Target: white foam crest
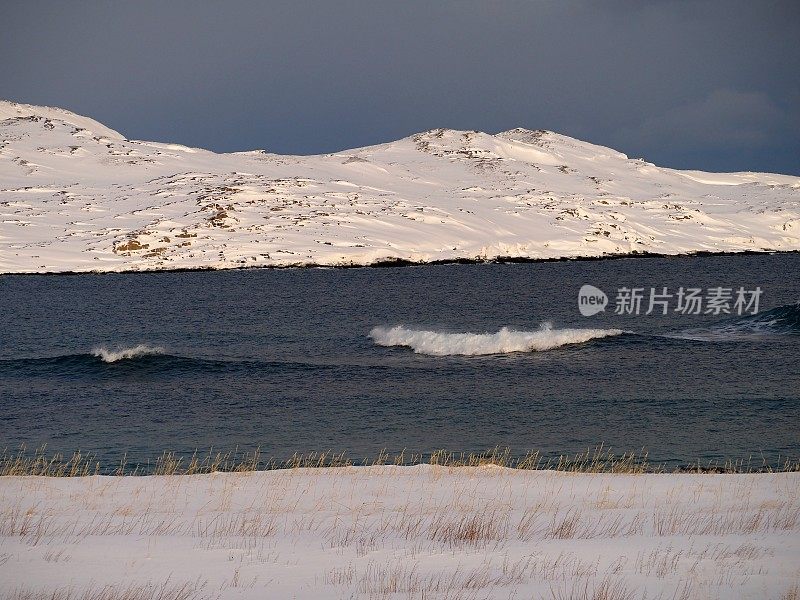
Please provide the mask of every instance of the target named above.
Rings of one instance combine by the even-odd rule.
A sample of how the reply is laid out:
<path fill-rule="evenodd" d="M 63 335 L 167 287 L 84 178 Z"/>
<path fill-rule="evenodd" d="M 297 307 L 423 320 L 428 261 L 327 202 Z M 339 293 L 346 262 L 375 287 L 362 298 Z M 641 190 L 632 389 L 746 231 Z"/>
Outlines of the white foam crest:
<path fill-rule="evenodd" d="M 519 352 L 544 351 L 570 344 L 579 344 L 593 339 L 622 334 L 622 329 L 553 329 L 551 325 L 544 323 L 537 331 L 515 331 L 503 326 L 497 333 L 454 333 L 409 329 L 401 325 L 390 327 L 374 327 L 369 334 L 376 344 L 383 346 L 406 346 L 412 348 L 415 353 L 437 356 L 460 355 L 483 355 Z"/>
<path fill-rule="evenodd" d="M 144 356 L 161 354 L 165 351 L 163 348 L 145 345 L 141 344 L 133 347 L 115 350 L 111 350 L 104 347 L 97 347 L 92 350 L 92 355 L 99 358 L 104 362 L 111 363 L 126 359 L 130 359 Z"/>

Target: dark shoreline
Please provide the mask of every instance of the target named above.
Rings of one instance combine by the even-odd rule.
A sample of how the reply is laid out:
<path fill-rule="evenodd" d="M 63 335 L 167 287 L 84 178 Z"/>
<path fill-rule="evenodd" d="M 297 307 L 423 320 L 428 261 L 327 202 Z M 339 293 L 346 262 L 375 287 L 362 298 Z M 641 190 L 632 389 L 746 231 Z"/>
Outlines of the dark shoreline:
<path fill-rule="evenodd" d="M 341 270 L 383 268 L 461 265 L 549 263 L 558 262 L 588 262 L 633 259 L 647 259 L 658 258 L 681 259 L 704 257 L 744 256 L 751 255 L 800 254 L 800 249 L 795 250 L 753 250 L 731 251 L 699 251 L 676 254 L 645 252 L 634 252 L 622 254 L 608 254 L 597 256 L 560 257 L 552 258 L 535 258 L 506 256 L 489 259 L 469 258 L 461 258 L 424 261 L 415 261 L 404 259 L 385 259 L 362 265 L 358 264 L 326 265 L 313 263 L 293 265 L 251 265 L 224 267 L 186 267 L 115 271 L 57 271 L 0 273 L 0 278 L 7 276 L 70 276 L 93 275 L 141 275 L 165 273 L 205 272 L 228 271 L 308 269 L 320 269 Z"/>

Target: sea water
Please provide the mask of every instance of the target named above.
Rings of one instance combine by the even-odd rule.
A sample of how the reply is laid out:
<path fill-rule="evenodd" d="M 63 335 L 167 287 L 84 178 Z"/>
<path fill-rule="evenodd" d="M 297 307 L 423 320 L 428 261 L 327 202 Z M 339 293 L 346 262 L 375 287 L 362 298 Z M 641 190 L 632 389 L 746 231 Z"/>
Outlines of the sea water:
<path fill-rule="evenodd" d="M 482 451 L 500 445 L 519 455 L 534 449 L 549 455 L 578 452 L 601 444 L 615 452 L 647 451 L 651 461 L 675 464 L 727 459 L 771 462 L 800 455 L 800 281 L 800 254 L 782 254 L 346 269 L 306 269 L 63 275 L 0 275 L 0 449 L 47 445 L 48 452 L 86 451 L 111 464 L 126 454 L 129 462 L 151 462 L 162 453 L 261 448 L 261 454 L 282 459 L 296 452 L 335 450 L 356 459 L 376 456 L 380 452 Z M 700 306 L 700 315 L 678 310 L 678 291 L 698 288 L 706 298 L 716 288 L 761 292 L 758 306 L 739 314 L 732 297 L 725 311 Z M 577 295 L 584 284 L 594 286 L 608 297 L 604 310 L 583 317 Z M 624 305 L 625 290 L 641 290 L 642 306 Z M 671 297 L 648 312 L 651 291 Z"/>

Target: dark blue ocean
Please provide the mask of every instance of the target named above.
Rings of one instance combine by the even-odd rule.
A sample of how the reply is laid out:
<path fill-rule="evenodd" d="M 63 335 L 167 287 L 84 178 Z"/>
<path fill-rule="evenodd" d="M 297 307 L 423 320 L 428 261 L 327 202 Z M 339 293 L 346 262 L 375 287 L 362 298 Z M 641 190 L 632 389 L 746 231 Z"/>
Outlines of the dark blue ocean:
<path fill-rule="evenodd" d="M 130 463 L 152 461 L 165 450 L 179 452 L 261 448 L 262 455 L 285 459 L 293 453 L 332 450 L 356 459 L 388 452 L 480 451 L 500 445 L 520 454 L 537 449 L 547 454 L 574 453 L 602 443 L 616 452 L 648 450 L 651 461 L 673 464 L 752 457 L 756 463 L 800 456 L 800 254 L 784 254 L 348 269 L 295 269 L 87 275 L 0 275 L 0 450 L 46 445 L 50 452 L 88 451 L 107 464 L 126 454 Z M 460 349 L 454 333 L 495 334 L 503 327 L 549 339 L 564 329 L 621 330 L 625 332 L 541 350 L 467 356 L 446 353 Z M 675 310 L 680 288 L 761 290 L 758 314 L 715 313 L 685 314 Z M 373 328 L 398 326 L 413 339 L 433 338 L 439 355 L 415 353 L 411 347 L 379 345 L 370 335 Z M 583 317 L 578 309 L 578 290 L 588 283 L 607 293 L 609 305 L 597 315 Z M 644 289 L 640 314 L 614 314 L 619 289 Z M 651 287 L 672 294 L 664 316 L 662 306 L 645 316 Z"/>

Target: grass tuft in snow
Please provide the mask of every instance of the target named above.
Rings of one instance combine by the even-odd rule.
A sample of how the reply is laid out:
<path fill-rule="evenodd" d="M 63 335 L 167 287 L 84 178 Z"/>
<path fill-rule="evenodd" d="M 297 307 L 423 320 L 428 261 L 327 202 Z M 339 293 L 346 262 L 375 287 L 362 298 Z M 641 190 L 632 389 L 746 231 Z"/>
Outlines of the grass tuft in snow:
<path fill-rule="evenodd" d="M 201 593 L 203 585 L 196 583 L 185 583 L 181 585 L 172 584 L 168 581 L 159 585 L 147 584 L 107 585 L 100 586 L 94 585 L 87 588 L 79 589 L 64 587 L 53 590 L 38 590 L 30 588 L 19 588 L 14 590 L 7 596 L 8 600 L 205 600 L 208 596 Z"/>

